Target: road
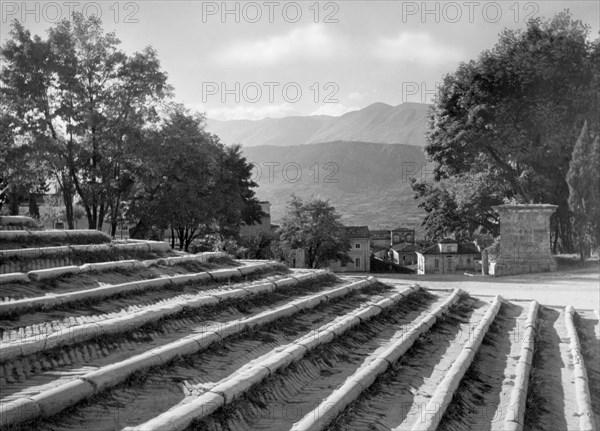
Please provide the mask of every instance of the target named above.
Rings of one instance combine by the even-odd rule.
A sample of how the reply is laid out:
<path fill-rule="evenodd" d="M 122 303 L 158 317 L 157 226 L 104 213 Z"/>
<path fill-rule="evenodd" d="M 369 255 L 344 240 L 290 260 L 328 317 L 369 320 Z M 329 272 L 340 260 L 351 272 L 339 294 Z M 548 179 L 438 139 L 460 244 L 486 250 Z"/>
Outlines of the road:
<path fill-rule="evenodd" d="M 445 289 L 460 288 L 474 295 L 500 295 L 509 300 L 521 300 L 534 299 L 543 305 L 552 306 L 562 306 L 571 305 L 578 309 L 587 310 L 600 308 L 600 266 L 590 266 L 588 267 L 547 273 L 529 274 L 501 277 L 454 275 L 444 275 L 384 274 L 370 274 L 385 282 L 393 283 L 401 280 L 404 283 L 417 283 L 423 287 L 435 289 Z"/>

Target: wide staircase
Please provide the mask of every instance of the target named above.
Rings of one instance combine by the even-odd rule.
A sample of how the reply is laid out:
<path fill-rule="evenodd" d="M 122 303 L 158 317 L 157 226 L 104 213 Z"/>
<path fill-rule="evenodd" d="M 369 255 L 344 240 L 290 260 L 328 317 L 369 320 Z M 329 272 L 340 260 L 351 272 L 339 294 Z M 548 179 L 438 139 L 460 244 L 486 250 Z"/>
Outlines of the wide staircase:
<path fill-rule="evenodd" d="M 166 243 L 143 241 L 115 241 L 94 231 L 40 231 L 14 222 L 9 229 L 0 229 L 0 428 L 5 429 L 66 430 L 469 430 L 597 430 L 600 399 L 600 329 L 597 311 L 543 306 L 534 301 L 508 301 L 500 297 L 473 297 L 460 290 L 433 290 L 401 283 L 385 284 L 372 277 L 339 276 L 323 270 L 292 270 L 272 261 L 236 260 L 222 253 L 185 254 L 172 252 Z"/>

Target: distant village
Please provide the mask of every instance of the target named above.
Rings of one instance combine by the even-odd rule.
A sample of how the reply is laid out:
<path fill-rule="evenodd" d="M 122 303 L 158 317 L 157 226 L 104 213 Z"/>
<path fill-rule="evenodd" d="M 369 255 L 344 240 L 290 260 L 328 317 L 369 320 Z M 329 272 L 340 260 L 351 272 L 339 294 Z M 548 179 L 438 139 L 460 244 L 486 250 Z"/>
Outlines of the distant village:
<path fill-rule="evenodd" d="M 446 238 L 437 243 L 416 238 L 415 229 L 400 226 L 392 229 L 372 229 L 368 226 L 345 226 L 346 236 L 350 240 L 349 262 L 333 261 L 328 262 L 328 268 L 335 272 L 398 272 L 423 274 L 457 274 L 481 272 L 481 251 L 489 244 L 467 243 L 458 243 L 454 238 Z M 271 225 L 270 202 L 260 202 L 265 215 L 259 224 L 241 227 L 240 234 L 241 238 L 250 238 L 262 235 L 276 235 L 278 225 Z M 295 249 L 286 264 L 293 268 L 306 268 L 304 249 Z"/>
<path fill-rule="evenodd" d="M 437 243 L 417 238 L 413 228 L 401 226 L 391 229 L 375 229 L 365 225 L 361 226 L 345 226 L 345 232 L 351 247 L 348 253 L 350 258 L 349 262 L 333 261 L 328 262 L 328 268 L 335 272 L 391 272 L 425 274 L 457 274 L 481 272 L 481 252 L 489 243 L 481 244 L 473 243 L 458 243 L 452 238 L 446 238 Z M 264 214 L 260 222 L 252 225 L 242 225 L 240 229 L 240 239 L 248 241 L 260 237 L 276 238 L 279 225 L 271 224 L 270 202 L 262 201 L 261 207 Z M 307 267 L 303 249 L 294 249 L 286 262 L 291 268 L 303 268 Z M 59 216 L 54 219 L 46 217 L 42 222 L 45 229 L 62 229 L 66 228 Z M 115 239 L 128 239 L 131 227 L 126 223 L 120 223 L 117 229 Z M 82 213 L 75 223 L 83 228 L 86 224 Z M 170 231 L 166 230 L 162 239 L 166 241 L 170 241 Z M 106 222 L 103 231 L 110 232 L 110 226 Z M 23 213 L 28 210 L 23 206 Z"/>

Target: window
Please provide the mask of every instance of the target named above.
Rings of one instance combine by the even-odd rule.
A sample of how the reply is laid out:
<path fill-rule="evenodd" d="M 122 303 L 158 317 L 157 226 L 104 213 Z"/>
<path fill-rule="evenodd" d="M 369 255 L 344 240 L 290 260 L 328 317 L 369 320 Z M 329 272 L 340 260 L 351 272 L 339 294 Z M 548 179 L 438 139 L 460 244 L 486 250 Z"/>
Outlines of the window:
<path fill-rule="evenodd" d="M 361 266 L 361 262 L 360 258 L 356 257 L 358 258 L 355 258 L 355 266 L 356 268 L 360 268 Z"/>
<path fill-rule="evenodd" d="M 466 261 L 467 264 L 470 264 L 470 258 L 467 258 Z"/>
<path fill-rule="evenodd" d="M 342 260 L 340 266 L 343 267 L 347 267 L 347 262 L 344 260 L 343 262 Z"/>
<path fill-rule="evenodd" d="M 356 249 L 360 249 L 361 248 L 361 244 L 360 243 L 356 243 L 355 246 Z"/>
<path fill-rule="evenodd" d="M 438 269 L 439 267 L 439 259 L 435 259 L 435 268 Z"/>

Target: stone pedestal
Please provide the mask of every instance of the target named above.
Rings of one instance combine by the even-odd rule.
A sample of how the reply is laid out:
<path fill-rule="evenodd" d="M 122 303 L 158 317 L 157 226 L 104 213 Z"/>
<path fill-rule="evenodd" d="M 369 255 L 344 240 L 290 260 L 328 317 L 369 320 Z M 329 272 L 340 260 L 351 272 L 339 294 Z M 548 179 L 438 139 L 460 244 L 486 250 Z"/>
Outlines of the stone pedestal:
<path fill-rule="evenodd" d="M 552 271 L 556 271 L 556 262 L 551 252 L 550 239 L 550 216 L 556 209 L 557 205 L 537 204 L 524 204 L 520 205 L 499 205 L 492 208 L 500 214 L 500 253 L 495 260 L 489 264 L 489 273 L 494 276 Z"/>

